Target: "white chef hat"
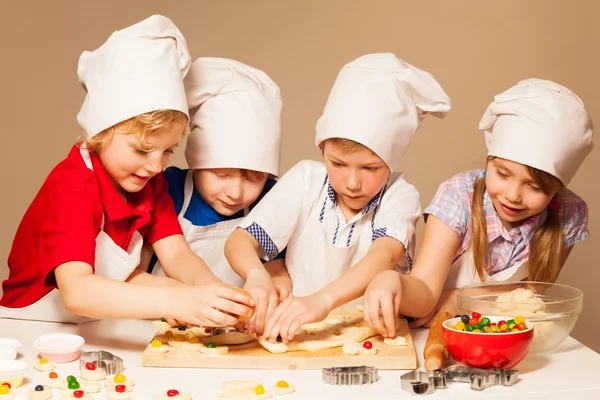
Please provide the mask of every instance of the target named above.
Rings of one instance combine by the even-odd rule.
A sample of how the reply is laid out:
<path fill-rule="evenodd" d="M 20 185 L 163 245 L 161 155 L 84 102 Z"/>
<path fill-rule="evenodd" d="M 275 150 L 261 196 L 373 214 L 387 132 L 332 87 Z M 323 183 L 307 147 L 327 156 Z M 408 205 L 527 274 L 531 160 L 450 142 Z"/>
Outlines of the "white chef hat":
<path fill-rule="evenodd" d="M 404 154 L 414 134 L 425 116 L 430 113 L 442 119 L 451 107 L 450 99 L 432 75 L 409 64 L 390 53 L 365 55 L 345 65 L 338 75 L 322 115 L 316 126 L 316 146 L 328 138 L 345 138 L 359 143 L 367 147 L 379 156 L 393 172 Z"/>
<path fill-rule="evenodd" d="M 479 129 L 485 130 L 485 137 L 489 155 L 499 157 L 530 166 L 549 173 L 556 177 L 566 186 L 571 180 L 582 163 L 593 147 L 593 125 L 583 103 L 576 94 L 565 87 L 551 81 L 532 78 L 522 81 L 515 86 L 496 96 L 485 112 L 479 124 Z"/>
<path fill-rule="evenodd" d="M 83 52 L 79 59 L 78 77 L 87 94 L 77 120 L 89 138 L 110 127 L 135 116 L 161 109 L 178 110 L 188 115 L 188 110 L 183 82 L 184 77 L 190 66 L 191 60 L 184 37 L 170 19 L 159 15 L 155 15 L 124 29 L 114 32 L 104 44 L 96 50 Z"/>
<path fill-rule="evenodd" d="M 234 60 L 222 58 L 199 58 L 194 62 L 185 82 L 191 118 L 191 132 L 188 138 L 185 155 L 189 168 L 193 169 L 216 168 L 238 168 L 264 172 L 277 176 L 279 171 L 280 156 L 282 100 L 279 88 L 264 72 Z"/>

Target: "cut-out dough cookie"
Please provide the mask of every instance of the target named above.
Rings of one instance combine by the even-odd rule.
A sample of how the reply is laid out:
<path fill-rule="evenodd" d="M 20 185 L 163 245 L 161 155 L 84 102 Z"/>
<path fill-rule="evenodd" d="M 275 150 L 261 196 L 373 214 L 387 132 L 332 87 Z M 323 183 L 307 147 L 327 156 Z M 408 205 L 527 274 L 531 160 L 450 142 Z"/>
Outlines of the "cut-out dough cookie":
<path fill-rule="evenodd" d="M 28 399 L 33 400 L 46 400 L 51 399 L 53 395 L 51 390 L 48 386 L 44 385 L 37 385 L 35 387 L 31 388 L 28 392 Z M 40 387 L 40 386 L 44 389 L 40 390 L 36 390 L 36 388 Z"/>
<path fill-rule="evenodd" d="M 214 348 L 204 347 L 203 346 L 200 350 L 201 353 L 209 355 L 220 355 L 228 353 L 229 348 L 226 346 L 218 346 Z"/>
<path fill-rule="evenodd" d="M 125 378 L 125 382 L 115 382 L 114 378 L 106 381 L 105 384 L 107 391 L 113 391 L 117 390 L 115 389 L 117 385 L 124 385 L 126 389 L 128 392 L 133 390 L 133 386 L 135 385 L 135 382 L 133 378 Z"/>
<path fill-rule="evenodd" d="M 66 382 L 62 379 L 57 377 L 55 378 L 49 378 L 46 385 L 51 388 L 59 389 L 62 383 L 62 382 Z"/>
<path fill-rule="evenodd" d="M 64 379 L 60 384 L 59 388 L 64 392 L 68 392 L 72 393 L 76 390 L 82 390 L 86 393 L 96 393 L 100 391 L 101 387 L 99 383 L 91 382 L 79 381 L 79 388 L 77 389 L 69 389 L 68 386 L 68 382 Z"/>
<path fill-rule="evenodd" d="M 342 347 L 343 354 L 354 356 L 355 355 L 373 355 L 377 354 L 378 350 L 374 345 L 371 349 L 367 349 L 361 344 L 355 341 L 345 343 Z"/>
<path fill-rule="evenodd" d="M 80 367 L 80 375 L 81 379 L 83 379 L 87 381 L 100 381 L 106 379 L 106 373 L 104 370 L 96 368 L 96 369 L 91 370 L 86 368 L 85 364 Z"/>
<path fill-rule="evenodd" d="M 181 393 L 173 396 L 169 396 L 166 394 L 155 395 L 155 400 L 192 400 L 191 394 L 187 392 L 183 393 Z"/>
<path fill-rule="evenodd" d="M 273 391 L 278 395 L 284 395 L 293 393 L 295 390 L 294 386 L 290 385 L 285 381 L 280 381 L 273 387 Z"/>
<path fill-rule="evenodd" d="M 199 342 L 193 342 L 187 341 L 189 342 L 185 342 L 181 345 L 180 350 L 184 352 L 196 352 L 201 351 L 201 349 L 205 347 L 205 345 Z M 199 340 L 198 338 L 195 339 Z"/>
<path fill-rule="evenodd" d="M 383 342 L 384 344 L 392 346 L 407 346 L 407 342 L 406 339 L 402 336 L 398 336 L 394 338 L 385 338 Z"/>
<path fill-rule="evenodd" d="M 75 391 L 63 391 L 63 393 L 61 399 L 64 400 L 72 400 L 77 399 L 90 400 L 94 400 L 94 398 L 90 395 L 88 395 L 84 390 L 84 396 L 82 397 L 75 397 L 73 393 Z"/>
<path fill-rule="evenodd" d="M 127 391 L 125 392 L 107 391 L 107 399 L 110 400 L 127 400 L 131 398 L 131 394 Z"/>
<path fill-rule="evenodd" d="M 155 353 L 162 354 L 169 352 L 172 348 L 170 346 L 166 345 L 161 341 L 157 339 L 152 340 L 156 340 L 160 341 L 162 343 L 160 346 L 156 347 L 151 344 L 153 343 L 148 344 L 146 348 L 149 352 Z"/>
<path fill-rule="evenodd" d="M 55 363 L 51 362 L 44 358 L 43 358 L 36 360 L 33 365 L 34 366 L 32 367 L 41 372 L 47 372 L 51 371 L 55 369 L 56 365 Z"/>

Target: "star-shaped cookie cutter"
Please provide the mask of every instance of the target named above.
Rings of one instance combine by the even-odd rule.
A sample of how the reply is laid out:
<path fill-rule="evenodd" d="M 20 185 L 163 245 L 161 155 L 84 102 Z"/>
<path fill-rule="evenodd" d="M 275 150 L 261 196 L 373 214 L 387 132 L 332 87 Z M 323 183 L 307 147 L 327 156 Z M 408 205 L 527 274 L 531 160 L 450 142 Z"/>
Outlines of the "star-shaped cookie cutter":
<path fill-rule="evenodd" d="M 372 366 L 364 366 L 334 367 L 322 369 L 322 379 L 326 384 L 337 385 L 349 385 L 347 386 L 359 385 L 375 383 L 378 379 L 378 369 Z"/>
<path fill-rule="evenodd" d="M 424 372 L 418 369 L 406 373 L 401 376 L 401 388 L 415 395 L 427 395 L 432 393 L 437 389 L 444 389 L 448 388 L 450 383 L 459 382 L 466 383 L 470 383 L 472 390 L 481 391 L 492 386 L 514 386 L 518 381 L 518 371 L 498 368 L 491 370 L 486 370 L 455 365 L 447 368 L 430 372 Z"/>
<path fill-rule="evenodd" d="M 107 351 L 100 350 L 98 351 L 93 351 L 85 352 L 81 353 L 80 360 L 80 366 L 82 366 L 89 362 L 93 363 L 97 368 L 105 371 L 107 375 L 114 375 L 123 372 L 124 368 L 123 359 Z"/>

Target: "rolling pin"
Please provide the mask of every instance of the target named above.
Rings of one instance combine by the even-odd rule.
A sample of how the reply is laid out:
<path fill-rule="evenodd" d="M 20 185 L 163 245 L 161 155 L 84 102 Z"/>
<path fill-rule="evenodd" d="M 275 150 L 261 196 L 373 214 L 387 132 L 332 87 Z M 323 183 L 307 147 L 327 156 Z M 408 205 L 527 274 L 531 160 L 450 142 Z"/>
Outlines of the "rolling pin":
<path fill-rule="evenodd" d="M 430 372 L 438 369 L 442 369 L 445 363 L 448 358 L 448 354 L 443 337 L 442 323 L 447 320 L 454 317 L 448 312 L 439 313 L 430 327 L 423 353 L 424 357 L 425 370 Z"/>

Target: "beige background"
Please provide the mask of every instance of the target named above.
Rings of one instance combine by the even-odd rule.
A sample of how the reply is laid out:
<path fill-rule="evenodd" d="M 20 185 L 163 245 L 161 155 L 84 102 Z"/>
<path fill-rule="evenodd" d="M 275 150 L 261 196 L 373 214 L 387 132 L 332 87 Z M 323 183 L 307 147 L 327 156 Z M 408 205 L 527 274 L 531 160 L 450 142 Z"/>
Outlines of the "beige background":
<path fill-rule="evenodd" d="M 435 76 L 452 99 L 453 109 L 446 120 L 428 119 L 417 134 L 402 164 L 409 180 L 421 191 L 423 208 L 429 203 L 439 183 L 458 172 L 483 166 L 486 154 L 482 134 L 477 131 L 478 121 L 493 96 L 529 76 L 554 80 L 574 90 L 583 100 L 600 127 L 600 27 L 595 16 L 600 15 L 600 3 L 593 1 L 418 1 L 241 1 L 195 1 L 111 1 L 3 2 L 0 29 L 1 60 L 0 71 L 2 138 L 1 177 L 3 183 L 0 236 L 0 281 L 9 274 L 5 262 L 19 221 L 52 167 L 64 158 L 80 133 L 75 118 L 84 96 L 75 73 L 80 52 L 97 48 L 115 31 L 157 13 L 170 17 L 184 33 L 193 56 L 231 57 L 266 71 L 280 85 L 284 99 L 284 134 L 281 173 L 303 158 L 318 159 L 319 155 L 313 144 L 315 123 L 320 115 L 338 70 L 348 61 L 370 52 L 392 52 Z M 599 352 L 600 348 L 600 318 L 595 307 L 599 304 L 600 258 L 595 245 L 600 234 L 600 190 L 596 173 L 600 166 L 600 147 L 589 156 L 569 187 L 589 204 L 591 240 L 577 245 L 558 281 L 582 289 L 586 306 L 573 335 Z M 184 166 L 183 149 L 179 150 L 172 163 Z M 420 239 L 423 226 L 422 221 L 417 228 Z"/>

